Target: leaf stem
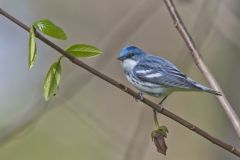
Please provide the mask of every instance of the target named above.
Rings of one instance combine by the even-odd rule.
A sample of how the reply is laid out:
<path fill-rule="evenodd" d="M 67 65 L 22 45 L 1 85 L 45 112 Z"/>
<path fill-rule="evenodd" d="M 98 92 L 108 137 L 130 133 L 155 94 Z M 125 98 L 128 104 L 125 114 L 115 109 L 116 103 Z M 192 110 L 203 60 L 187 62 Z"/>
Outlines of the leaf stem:
<path fill-rule="evenodd" d="M 157 112 L 153 109 L 154 122 L 157 130 L 158 128 L 159 130 L 160 126 L 157 118 Z"/>

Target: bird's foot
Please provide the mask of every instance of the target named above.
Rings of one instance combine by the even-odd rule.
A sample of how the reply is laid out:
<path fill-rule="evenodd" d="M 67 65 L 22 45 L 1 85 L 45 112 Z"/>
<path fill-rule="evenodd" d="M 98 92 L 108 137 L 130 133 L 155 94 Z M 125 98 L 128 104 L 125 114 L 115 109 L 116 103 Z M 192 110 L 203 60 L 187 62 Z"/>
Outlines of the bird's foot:
<path fill-rule="evenodd" d="M 142 101 L 144 97 L 143 98 L 143 93 L 141 92 L 139 92 L 137 97 L 135 97 L 136 102 L 138 102 L 138 100 Z"/>
<path fill-rule="evenodd" d="M 163 108 L 163 104 L 159 103 L 160 108 L 159 106 L 160 111 L 162 111 L 164 107 Z"/>
<path fill-rule="evenodd" d="M 163 109 L 163 102 L 165 101 L 168 96 L 166 96 L 159 102 L 160 110 L 161 112 Z"/>

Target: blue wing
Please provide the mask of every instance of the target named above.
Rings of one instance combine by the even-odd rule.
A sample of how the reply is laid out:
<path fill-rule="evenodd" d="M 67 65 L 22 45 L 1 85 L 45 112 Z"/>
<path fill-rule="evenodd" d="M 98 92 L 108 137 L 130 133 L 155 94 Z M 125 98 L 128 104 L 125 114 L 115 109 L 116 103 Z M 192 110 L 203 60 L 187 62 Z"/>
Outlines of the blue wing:
<path fill-rule="evenodd" d="M 152 83 L 158 85 L 162 85 L 166 87 L 175 87 L 181 89 L 195 89 L 201 89 L 194 85 L 195 82 L 189 78 L 184 74 L 180 72 L 178 68 L 173 64 L 167 60 L 163 58 L 155 56 L 146 56 L 141 60 L 140 60 L 138 64 L 133 68 L 133 74 L 140 80 L 144 82 Z"/>

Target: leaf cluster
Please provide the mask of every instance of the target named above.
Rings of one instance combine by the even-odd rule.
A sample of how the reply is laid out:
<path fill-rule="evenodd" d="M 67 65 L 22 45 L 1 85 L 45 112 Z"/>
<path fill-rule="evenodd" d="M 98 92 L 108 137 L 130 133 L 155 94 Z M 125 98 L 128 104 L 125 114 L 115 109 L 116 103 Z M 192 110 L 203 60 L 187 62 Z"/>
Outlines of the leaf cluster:
<path fill-rule="evenodd" d="M 66 40 L 67 36 L 63 29 L 58 26 L 49 20 L 47 19 L 42 19 L 44 20 L 40 20 L 36 21 L 31 25 L 29 35 L 29 39 L 28 60 L 28 66 L 30 70 L 34 65 L 36 60 L 37 54 L 36 36 L 36 32 L 38 31 L 46 35 L 57 39 Z M 44 89 L 43 94 L 44 92 L 44 97 L 46 101 L 56 94 L 58 88 L 59 88 L 61 77 L 62 68 L 61 63 L 63 56 L 60 56 L 50 67 L 46 75 L 44 83 Z M 96 47 L 88 44 L 74 44 L 69 47 L 66 50 L 69 54 L 75 57 L 81 57 L 79 58 L 88 57 L 94 57 L 99 55 L 102 54 L 102 51 Z"/>

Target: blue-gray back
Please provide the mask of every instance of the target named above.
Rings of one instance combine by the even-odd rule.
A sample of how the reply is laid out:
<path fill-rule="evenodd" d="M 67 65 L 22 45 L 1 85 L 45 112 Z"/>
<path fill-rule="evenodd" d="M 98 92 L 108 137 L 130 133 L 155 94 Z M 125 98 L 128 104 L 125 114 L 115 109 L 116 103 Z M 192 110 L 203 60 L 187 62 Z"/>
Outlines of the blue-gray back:
<path fill-rule="evenodd" d="M 173 64 L 167 60 L 163 58 L 155 56 L 150 55 L 146 55 L 143 59 L 139 61 L 139 62 L 133 69 L 133 74 L 139 79 L 144 82 L 149 82 L 155 84 L 162 85 L 168 87 L 175 87 L 185 89 L 200 89 L 195 85 L 193 85 L 197 82 L 195 82 L 189 78 L 184 74 L 180 72 L 178 68 Z M 156 76 L 151 76 L 151 75 L 155 75 Z"/>

